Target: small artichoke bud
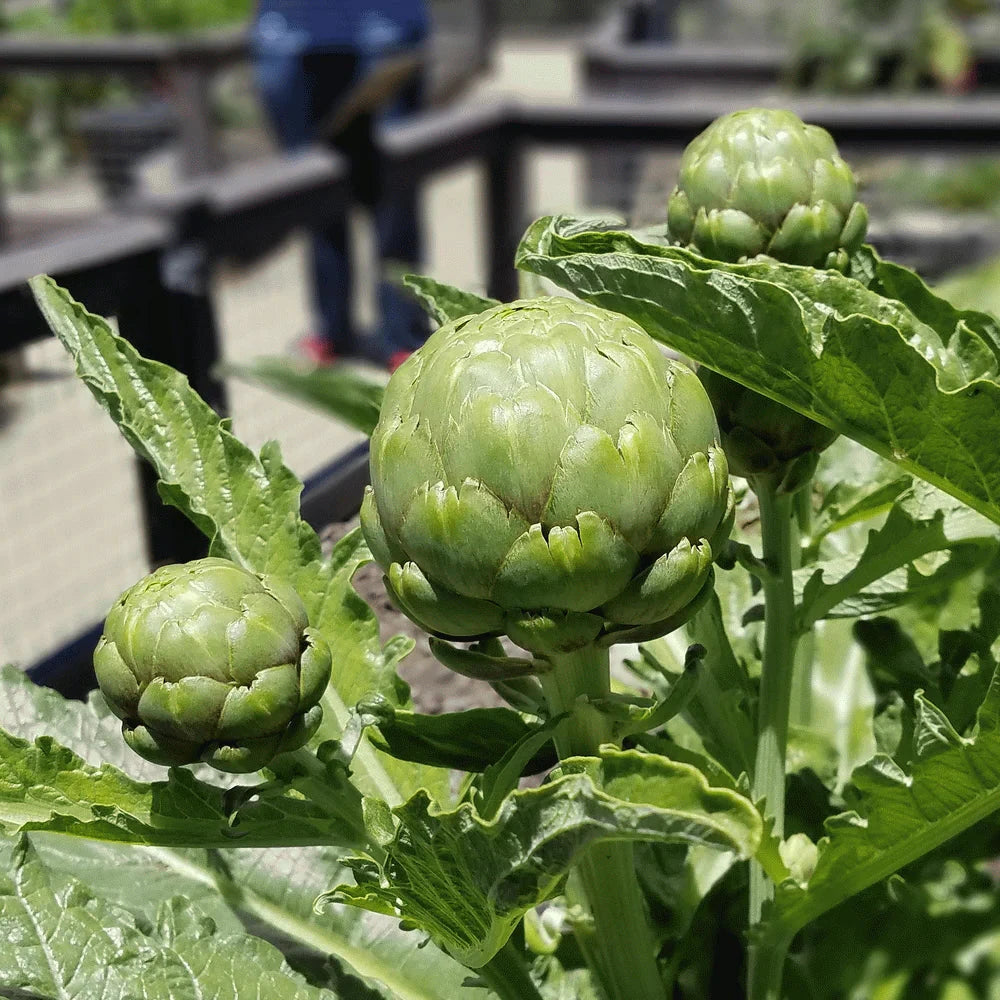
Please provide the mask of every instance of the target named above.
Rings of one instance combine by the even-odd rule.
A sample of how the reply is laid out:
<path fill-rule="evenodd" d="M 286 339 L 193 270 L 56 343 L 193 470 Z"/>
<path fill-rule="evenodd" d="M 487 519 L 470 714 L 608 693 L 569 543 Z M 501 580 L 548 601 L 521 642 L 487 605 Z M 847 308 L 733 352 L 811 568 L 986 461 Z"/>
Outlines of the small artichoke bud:
<path fill-rule="evenodd" d="M 752 479 L 761 475 L 776 476 L 780 492 L 794 492 L 811 479 L 819 456 L 837 437 L 836 432 L 705 367 L 701 367 L 697 373 L 714 407 L 720 427 L 722 442 L 732 474 Z"/>
<path fill-rule="evenodd" d="M 110 708 L 122 721 L 123 736 L 131 749 L 152 762 L 171 766 L 203 762 L 223 771 L 242 773 L 259 770 L 277 754 L 302 746 L 315 731 L 323 715 L 319 703 L 331 675 L 331 654 L 324 640 L 310 628 L 303 603 L 290 584 L 274 577 L 258 575 L 222 558 L 206 558 L 187 563 L 163 566 L 121 594 L 108 614 L 94 657 L 97 681 Z"/>
<path fill-rule="evenodd" d="M 755 108 L 720 117 L 689 144 L 682 157 L 678 184 L 668 202 L 668 225 L 673 238 L 708 258 L 736 263 L 763 256 L 787 263 L 846 271 L 850 255 L 860 247 L 867 229 L 867 211 L 856 199 L 856 180 L 826 130 L 804 123 L 789 111 Z M 776 479 L 782 491 L 793 492 L 811 478 L 820 453 L 834 441 L 837 434 L 790 409 L 704 368 L 698 373 L 716 411 L 731 472 L 751 479 L 762 474 Z"/>
<path fill-rule="evenodd" d="M 640 625 L 649 634 L 676 625 L 710 581 L 712 559 L 731 527 L 732 493 L 714 414 L 701 384 L 690 369 L 667 358 L 641 328 L 623 316 L 568 298 L 547 298 L 502 305 L 441 327 L 390 379 L 371 443 L 371 485 L 361 510 L 362 527 L 372 553 L 383 568 L 392 601 L 421 626 L 439 637 L 470 640 L 505 634 L 540 657 L 570 651 Z"/>
<path fill-rule="evenodd" d="M 672 238 L 708 258 L 736 263 L 762 255 L 787 263 L 845 270 L 849 256 L 861 246 L 867 229 L 867 211 L 856 199 L 856 181 L 850 168 L 840 156 L 830 134 L 818 126 L 807 125 L 789 111 L 758 108 L 740 111 L 720 117 L 690 143 L 682 156 L 678 182 L 668 201 L 668 226 Z"/>

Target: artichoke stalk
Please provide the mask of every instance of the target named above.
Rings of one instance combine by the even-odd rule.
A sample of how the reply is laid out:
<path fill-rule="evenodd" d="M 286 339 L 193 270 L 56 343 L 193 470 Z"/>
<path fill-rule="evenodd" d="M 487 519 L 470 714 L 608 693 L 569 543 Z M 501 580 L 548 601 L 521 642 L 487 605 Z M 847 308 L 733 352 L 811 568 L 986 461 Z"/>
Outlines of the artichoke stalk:
<path fill-rule="evenodd" d="M 867 228 L 867 211 L 856 199 L 856 181 L 828 133 L 784 110 L 752 109 L 721 117 L 693 140 L 682 156 L 679 179 L 667 205 L 670 236 L 706 258 L 739 263 L 763 257 L 789 264 L 846 271 L 850 256 L 860 248 Z M 698 374 L 716 409 L 732 471 L 747 478 L 759 501 L 763 561 L 770 571 L 763 580 L 765 625 L 752 792 L 755 801 L 763 801 L 776 835 L 783 835 L 788 724 L 792 679 L 797 669 L 808 682 L 809 658 L 796 662 L 797 642 L 793 573 L 800 555 L 792 515 L 797 500 L 799 527 L 807 527 L 810 512 L 808 488 L 820 454 L 837 435 L 810 419 L 703 367 Z M 750 924 L 758 924 L 775 887 L 756 862 L 750 872 Z M 751 948 L 750 977 L 753 982 L 770 960 L 768 953 Z"/>
<path fill-rule="evenodd" d="M 647 334 L 632 321 L 589 304 L 563 298 L 517 301 L 444 326 L 391 377 L 372 441 L 371 482 L 361 512 L 362 528 L 395 603 L 427 631 L 446 638 L 472 640 L 505 634 L 538 657 L 554 656 L 590 645 L 660 635 L 676 626 L 710 584 L 713 553 L 728 535 L 732 521 L 732 496 L 715 418 L 701 383 L 687 367 L 666 358 Z"/>
<path fill-rule="evenodd" d="M 173 766 L 202 761 L 222 771 L 242 773 L 261 769 L 277 754 L 301 747 L 315 731 L 323 717 L 319 702 L 331 675 L 331 654 L 324 640 L 310 627 L 302 600 L 287 582 L 272 576 L 260 576 L 225 559 L 206 558 L 187 563 L 163 566 L 121 594 L 109 612 L 94 657 L 97 680 L 110 709 L 121 719 L 124 739 L 135 752 L 156 763 Z"/>
<path fill-rule="evenodd" d="M 466 652 L 440 641 L 432 646 L 446 665 L 464 671 L 469 665 L 491 680 L 537 672 L 550 715 L 564 717 L 553 738 L 560 756 L 596 754 L 600 744 L 615 741 L 614 729 L 600 705 L 610 697 L 609 644 L 660 636 L 684 622 L 712 588 L 712 560 L 733 525 L 733 500 L 714 413 L 702 385 L 690 369 L 667 358 L 633 321 L 584 302 L 545 297 L 499 306 L 441 327 L 390 379 L 372 441 L 371 482 L 361 512 L 362 528 L 396 605 L 426 630 L 448 639 L 483 640 L 505 634 L 533 654 L 530 661 L 495 656 L 496 641 Z M 578 944 L 609 1000 L 665 1000 L 656 947 L 635 878 L 631 844 L 613 843 L 589 850 L 576 862 L 567 892 L 586 917 L 576 927 Z"/>

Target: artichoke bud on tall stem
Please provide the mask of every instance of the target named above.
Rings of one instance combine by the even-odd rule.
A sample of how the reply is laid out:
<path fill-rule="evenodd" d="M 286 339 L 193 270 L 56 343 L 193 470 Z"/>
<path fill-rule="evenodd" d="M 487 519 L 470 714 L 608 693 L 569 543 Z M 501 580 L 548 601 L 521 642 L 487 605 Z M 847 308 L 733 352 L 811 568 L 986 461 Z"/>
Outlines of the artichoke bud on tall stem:
<path fill-rule="evenodd" d="M 609 645 L 663 634 L 685 620 L 711 586 L 712 561 L 732 526 L 733 499 L 715 417 L 703 387 L 690 369 L 666 358 L 649 336 L 632 321 L 595 306 L 564 298 L 544 298 L 503 305 L 443 326 L 390 378 L 371 448 L 371 483 L 361 511 L 362 529 L 395 604 L 436 638 L 434 650 L 451 668 L 496 682 L 537 680 L 550 717 L 563 717 L 554 735 L 559 756 L 593 755 L 614 734 L 607 715 L 595 704 L 610 695 Z M 635 878 L 630 845 L 614 843 L 586 851 L 574 867 L 569 890 L 589 919 L 576 938 L 609 1000 L 665 1000 L 655 941 Z M 489 638 L 506 635 L 532 655 L 528 660 L 499 656 Z M 446 640 L 477 641 L 472 650 L 461 650 Z"/>
<path fill-rule="evenodd" d="M 395 604 L 423 628 L 442 639 L 471 641 L 505 634 L 543 664 L 557 657 L 641 632 L 652 637 L 675 627 L 709 583 L 713 559 L 732 526 L 732 496 L 715 418 L 705 392 L 691 369 L 666 358 L 646 333 L 628 319 L 586 303 L 560 298 L 517 301 L 441 327 L 390 379 L 372 442 L 372 481 L 361 511 L 362 528 Z"/>

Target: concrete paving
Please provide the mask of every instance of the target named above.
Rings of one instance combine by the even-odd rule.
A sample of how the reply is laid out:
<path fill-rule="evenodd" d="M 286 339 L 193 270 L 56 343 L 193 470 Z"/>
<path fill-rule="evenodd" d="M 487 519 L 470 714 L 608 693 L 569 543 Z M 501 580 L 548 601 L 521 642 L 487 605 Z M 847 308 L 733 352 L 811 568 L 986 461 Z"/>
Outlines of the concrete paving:
<path fill-rule="evenodd" d="M 2 390 L 13 411 L 10 421 L 0 429 L 0 661 L 29 665 L 98 621 L 119 592 L 146 572 L 131 449 L 72 373 L 71 366 L 55 340 L 34 344 L 24 353 L 29 377 Z M 216 301 L 225 357 L 233 361 L 282 352 L 311 327 L 303 238 L 293 238 L 250 269 L 220 268 L 216 276 Z M 478 167 L 470 166 L 439 174 L 422 193 L 427 247 L 426 273 L 472 290 L 483 290 L 485 269 L 479 214 L 481 179 Z M 232 382 L 229 388 L 235 431 L 256 450 L 270 438 L 280 441 L 287 465 L 304 478 L 359 440 L 357 436 L 322 414 L 252 386 Z M 570 100 L 580 89 L 574 41 L 517 39 L 500 45 L 493 71 L 465 99 L 482 102 L 506 93 L 538 100 Z M 532 156 L 528 173 L 531 214 L 580 209 L 582 165 L 577 153 L 544 152 Z M 94 190 L 85 176 L 78 174 L 54 190 L 8 197 L 12 212 L 84 212 L 96 205 Z M 356 222 L 361 323 L 371 322 L 372 245 L 362 218 Z"/>

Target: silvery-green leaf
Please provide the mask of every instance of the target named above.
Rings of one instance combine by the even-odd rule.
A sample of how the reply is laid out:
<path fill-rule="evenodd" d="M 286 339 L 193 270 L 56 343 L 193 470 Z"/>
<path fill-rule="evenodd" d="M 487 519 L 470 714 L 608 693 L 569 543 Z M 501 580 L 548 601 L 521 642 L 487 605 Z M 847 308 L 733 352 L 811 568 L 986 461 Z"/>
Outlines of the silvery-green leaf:
<path fill-rule="evenodd" d="M 482 296 L 456 288 L 426 276 L 408 274 L 403 277 L 403 286 L 412 293 L 431 317 L 441 325 L 464 316 L 481 312 L 499 304 L 498 300 Z"/>
<path fill-rule="evenodd" d="M 996 552 L 1000 534 L 996 525 L 962 503 L 923 482 L 917 480 L 896 497 L 882 526 L 869 531 L 864 545 L 845 546 L 848 551 L 799 570 L 795 575 L 801 627 L 805 630 L 823 617 L 852 617 L 878 613 L 911 601 L 916 593 L 927 594 L 984 564 Z"/>
<path fill-rule="evenodd" d="M 450 812 L 437 811 L 422 792 L 395 811 L 400 823 L 396 839 L 387 849 L 387 859 L 380 866 L 361 858 L 350 861 L 358 885 L 338 885 L 326 898 L 401 918 L 419 928 L 466 965 L 476 968 L 488 962 L 506 942 L 524 913 L 557 893 L 577 853 L 604 839 L 700 845 L 748 857 L 756 851 L 762 832 L 760 816 L 748 800 L 730 789 L 712 788 L 698 769 L 652 754 L 603 748 L 600 758 L 573 758 L 563 763 L 561 776 L 538 788 L 512 792 L 501 804 L 492 820 L 483 820 L 469 802 Z"/>
<path fill-rule="evenodd" d="M 320 367 L 303 365 L 290 359 L 277 357 L 263 357 L 244 365 L 230 364 L 224 365 L 223 372 L 259 385 L 310 405 L 341 421 L 356 430 L 370 436 L 379 418 L 384 386 L 352 368 L 341 365 Z"/>
<path fill-rule="evenodd" d="M 915 275 L 862 249 L 851 271 L 865 282 L 831 271 L 762 261 L 743 265 L 715 263 L 683 249 L 642 242 L 625 232 L 582 232 L 551 216 L 531 225 L 518 251 L 517 265 L 550 278 L 585 299 L 632 317 L 656 338 L 713 369 L 861 443 L 990 517 L 1000 521 L 1000 469 L 995 444 L 1000 434 L 1000 327 L 990 315 L 958 310 L 929 291 Z"/>
<path fill-rule="evenodd" d="M 26 839 L 20 840 L 0 881 L 0 921 L 5 929 L 0 941 L 0 990 L 62 1000 L 124 1000 L 135 996 L 138 984 L 147 1000 L 193 1000 L 210 995 L 218 1000 L 243 1000 L 247 997 L 265 995 L 274 1000 L 336 1000 L 337 993 L 313 987 L 289 968 L 277 948 L 243 932 L 219 934 L 213 921 L 180 896 L 160 905 L 153 926 L 141 927 L 132 914 L 92 894 L 78 880 L 47 868 Z"/>
<path fill-rule="evenodd" d="M 925 718 L 924 754 L 913 760 L 908 773 L 887 756 L 877 755 L 855 773 L 848 790 L 856 804 L 855 811 L 830 818 L 815 871 L 805 888 L 788 880 L 778 887 L 776 899 L 760 930 L 765 949 L 774 944 L 779 952 L 799 929 L 853 895 L 887 877 L 965 831 L 1000 808 L 1000 678 L 995 676 L 978 715 L 977 729 L 971 738 L 957 740 L 942 726 L 939 712 Z"/>

